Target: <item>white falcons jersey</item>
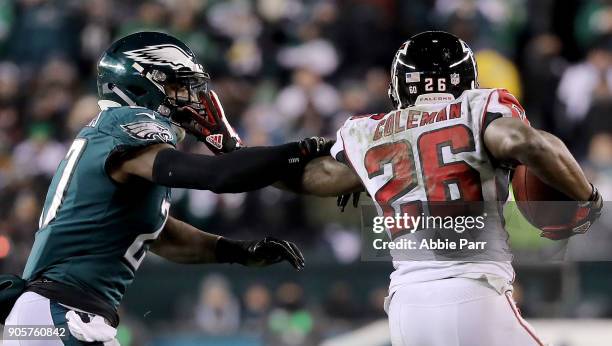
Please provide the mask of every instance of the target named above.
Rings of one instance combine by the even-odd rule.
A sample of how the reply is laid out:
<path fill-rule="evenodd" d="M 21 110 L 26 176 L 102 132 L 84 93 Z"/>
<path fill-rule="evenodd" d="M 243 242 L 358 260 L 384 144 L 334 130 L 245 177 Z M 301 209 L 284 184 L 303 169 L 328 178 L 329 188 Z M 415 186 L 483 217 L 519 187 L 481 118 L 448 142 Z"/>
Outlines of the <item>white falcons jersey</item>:
<path fill-rule="evenodd" d="M 501 208 L 508 198 L 509 170 L 493 162 L 483 143 L 483 129 L 493 120 L 500 117 L 513 117 L 527 123 L 523 109 L 514 96 L 504 89 L 476 89 L 465 91 L 459 98 L 437 102 L 433 94 L 429 103 L 419 103 L 409 108 L 378 114 L 351 117 L 337 132 L 337 140 L 331 150 L 332 156 L 352 167 L 375 202 L 379 215 L 411 214 L 426 215 L 436 202 L 461 201 L 483 202 L 488 213 L 486 231 L 494 233 L 493 251 L 507 254 L 506 258 L 511 258 Z M 390 292 L 403 284 L 435 280 L 452 277 L 466 277 L 486 280 L 499 290 L 513 281 L 514 275 L 510 260 L 496 261 L 444 261 L 428 260 L 411 261 L 398 259 L 392 252 L 395 270 L 391 276 Z M 411 235 L 395 234 L 388 230 L 392 239 Z"/>

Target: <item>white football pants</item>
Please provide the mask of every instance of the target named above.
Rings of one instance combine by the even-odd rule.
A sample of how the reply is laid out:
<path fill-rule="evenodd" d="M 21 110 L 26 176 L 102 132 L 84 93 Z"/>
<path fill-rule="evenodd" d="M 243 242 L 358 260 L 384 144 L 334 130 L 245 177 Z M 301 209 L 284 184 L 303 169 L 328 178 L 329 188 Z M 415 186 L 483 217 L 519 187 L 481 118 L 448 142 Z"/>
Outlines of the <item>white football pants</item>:
<path fill-rule="evenodd" d="M 52 346 L 75 345 L 102 346 L 118 346 L 119 344 L 114 337 L 116 330 L 104 322 L 100 322 L 101 318 L 94 315 L 88 314 L 90 316 L 95 316 L 93 320 L 86 322 L 81 320 L 74 310 L 33 292 L 24 292 L 17 300 L 5 322 L 5 329 L 3 333 L 7 333 L 7 328 L 41 326 L 55 326 L 66 335 L 61 338 L 47 338 L 43 340 L 25 337 L 15 340 L 6 339 L 1 342 L 2 346 Z M 91 342 L 102 333 L 113 335 L 104 338 L 108 342 Z M 75 316 L 70 322 L 66 319 Z"/>
<path fill-rule="evenodd" d="M 543 342 L 538 339 L 530 325 L 522 318 L 511 295 L 511 285 L 502 295 L 484 281 L 464 278 L 451 278 L 441 280 L 405 285 L 398 289 L 386 304 L 389 320 L 392 346 L 544 346 Z"/>

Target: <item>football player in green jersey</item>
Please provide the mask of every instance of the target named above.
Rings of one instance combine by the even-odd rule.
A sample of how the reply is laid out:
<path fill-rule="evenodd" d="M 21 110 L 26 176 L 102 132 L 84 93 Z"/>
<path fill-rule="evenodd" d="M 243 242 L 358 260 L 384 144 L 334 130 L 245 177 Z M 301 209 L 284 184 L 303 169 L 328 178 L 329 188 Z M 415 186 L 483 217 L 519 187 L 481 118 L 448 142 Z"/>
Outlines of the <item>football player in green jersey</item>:
<path fill-rule="evenodd" d="M 148 249 L 172 261 L 183 263 L 238 263 L 249 266 L 263 266 L 286 260 L 298 270 L 304 266 L 303 256 L 293 243 L 268 237 L 258 241 L 234 240 L 204 232 L 169 216 L 171 187 L 210 190 L 217 193 L 243 192 L 259 188 L 301 173 L 305 164 L 312 159 L 329 153 L 330 142 L 316 137 L 278 146 L 241 148 L 240 140 L 226 120 L 218 98 L 208 87 L 209 77 L 188 47 L 174 37 L 157 32 L 140 32 L 120 39 L 105 52 L 98 64 L 98 89 L 101 111 L 77 136 L 57 170 L 48 191 L 35 240 L 22 279 L 4 276 L 0 283 L 0 315 L 7 314 L 6 325 L 53 325 L 66 327 L 65 338 L 54 340 L 6 340 L 4 345 L 76 345 L 93 342 L 97 345 L 117 343 L 114 338 L 119 320 L 116 310 Z M 218 157 L 180 152 L 174 148 L 186 131 L 206 144 Z"/>

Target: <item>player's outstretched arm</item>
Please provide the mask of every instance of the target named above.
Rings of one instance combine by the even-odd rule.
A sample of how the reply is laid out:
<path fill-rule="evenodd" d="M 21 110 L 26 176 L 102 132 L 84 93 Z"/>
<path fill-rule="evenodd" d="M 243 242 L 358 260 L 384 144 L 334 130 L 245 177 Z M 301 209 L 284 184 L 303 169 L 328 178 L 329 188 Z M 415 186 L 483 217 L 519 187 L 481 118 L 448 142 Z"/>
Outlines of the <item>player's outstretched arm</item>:
<path fill-rule="evenodd" d="M 352 197 L 354 207 L 358 206 L 360 193 L 364 188 L 357 174 L 347 166 L 335 160 L 330 156 L 324 156 L 311 161 L 304 167 L 304 171 L 302 175 L 286 178 L 273 186 L 281 189 L 288 190 L 298 193 L 307 194 L 323 197 L 338 197 L 337 204 L 342 212 Z"/>
<path fill-rule="evenodd" d="M 306 165 L 297 190 L 302 193 L 323 197 L 332 197 L 344 194 L 361 191 L 363 190 L 363 186 L 357 174 L 349 167 L 337 161 L 330 156 L 324 156 L 311 161 Z"/>
<path fill-rule="evenodd" d="M 254 147 L 246 148 L 218 156 L 212 156 L 187 153 L 176 150 L 167 144 L 151 145 L 140 151 L 116 165 L 116 169 L 112 170 L 111 177 L 118 182 L 125 182 L 132 175 L 138 176 L 158 184 L 170 187 L 208 190 L 218 193 L 233 193 L 249 191 L 261 188 L 292 175 L 299 175 L 307 162 L 314 158 L 324 155 L 324 146 L 320 144 L 326 140 L 316 137 L 304 139 L 304 140 L 271 147 Z"/>
<path fill-rule="evenodd" d="M 568 196 L 579 201 L 587 201 L 591 196 L 593 189 L 579 165 L 561 140 L 547 132 L 535 129 L 514 118 L 500 118 L 491 122 L 484 132 L 484 143 L 488 150 L 499 161 L 517 161 L 527 166 L 541 179 L 548 184 L 555 187 Z"/>
<path fill-rule="evenodd" d="M 179 263 L 216 263 L 215 250 L 219 236 L 204 232 L 186 223 L 172 217 L 169 217 L 163 230 L 155 241 L 152 243 L 150 248 L 154 253 L 171 261 Z"/>
<path fill-rule="evenodd" d="M 169 217 L 165 227 L 158 238 L 151 245 L 151 250 L 158 255 L 174 262 L 190 264 L 197 263 L 239 263 L 246 266 L 265 266 L 285 261 L 289 262 L 295 269 L 300 270 L 305 266 L 304 257 L 296 245 L 290 242 L 269 237 L 257 241 L 235 240 L 204 232 L 182 221 Z"/>
<path fill-rule="evenodd" d="M 283 175 L 282 180 L 277 179 L 275 186 L 282 189 L 325 197 L 342 195 L 339 200 L 339 205 L 345 206 L 348 201 L 346 194 L 361 189 L 350 186 L 359 178 L 349 169 L 330 160 L 326 160 L 315 164 L 308 165 L 307 170 L 304 175 L 296 174 Z M 216 155 L 229 153 L 243 147 L 240 139 L 226 118 L 218 96 L 212 91 L 207 94 L 202 95 L 202 102 L 205 111 L 201 114 L 192 109 L 184 118 L 188 121 L 182 124 L 189 132 L 209 147 Z M 206 139 L 212 135 L 217 135 L 229 142 L 224 144 L 219 148 L 214 148 Z M 328 154 L 333 142 L 324 140 L 317 143 L 318 152 Z M 354 196 L 354 203 L 358 197 Z"/>

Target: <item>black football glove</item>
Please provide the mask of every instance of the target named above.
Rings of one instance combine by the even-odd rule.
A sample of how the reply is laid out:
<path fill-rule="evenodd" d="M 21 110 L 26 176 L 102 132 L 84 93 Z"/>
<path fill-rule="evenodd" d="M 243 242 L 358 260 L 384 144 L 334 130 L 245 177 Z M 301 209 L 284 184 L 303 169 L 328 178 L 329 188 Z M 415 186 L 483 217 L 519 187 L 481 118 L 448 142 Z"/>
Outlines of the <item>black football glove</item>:
<path fill-rule="evenodd" d="M 592 185 L 592 193 L 588 201 L 580 204 L 573 218 L 568 224 L 549 226 L 543 227 L 542 230 L 541 236 L 553 240 L 559 240 L 568 238 L 577 234 L 585 234 L 591 226 L 601 215 L 603 204 L 603 200 L 601 195 L 596 188 Z"/>
<path fill-rule="evenodd" d="M 338 196 L 337 201 L 337 205 L 340 209 L 341 212 L 344 212 L 345 208 L 348 204 L 349 200 L 353 197 L 353 207 L 357 208 L 358 206 L 360 196 L 361 192 L 359 191 L 357 192 L 351 193 Z"/>
<path fill-rule="evenodd" d="M 241 139 L 233 128 L 226 119 L 224 111 L 218 97 L 214 91 L 200 93 L 199 98 L 201 105 L 201 109 L 196 109 L 192 107 L 188 106 L 178 108 L 171 118 L 179 124 L 179 125 L 206 145 L 213 154 L 217 155 L 230 152 L 239 149 L 242 145 Z"/>
<path fill-rule="evenodd" d="M 298 271 L 304 268 L 305 262 L 304 258 L 300 250 L 294 243 L 266 236 L 263 240 L 255 241 L 233 240 L 222 237 L 220 237 L 217 243 L 216 252 L 216 258 L 219 263 L 239 263 L 246 266 L 259 267 L 267 266 L 273 264 L 286 260 Z"/>
<path fill-rule="evenodd" d="M 284 260 L 288 261 L 295 269 L 302 270 L 305 264 L 304 258 L 300 250 L 294 243 L 270 237 L 263 238 L 263 240 L 252 242 L 248 249 L 249 255 L 246 265 L 249 266 L 265 266 L 283 261 Z"/>
<path fill-rule="evenodd" d="M 299 142 L 300 152 L 302 159 L 305 159 L 306 162 L 318 157 L 329 155 L 332 147 L 335 141 L 327 139 L 323 137 L 310 137 L 303 140 Z"/>
<path fill-rule="evenodd" d="M 294 177 L 287 177 L 287 180 L 291 180 L 302 174 L 304 168 L 308 162 L 316 158 L 329 155 L 331 148 L 335 141 L 320 137 L 309 137 L 298 142 L 286 143 L 291 148 L 288 154 L 288 159 L 289 167 L 292 169 L 289 175 Z"/>

